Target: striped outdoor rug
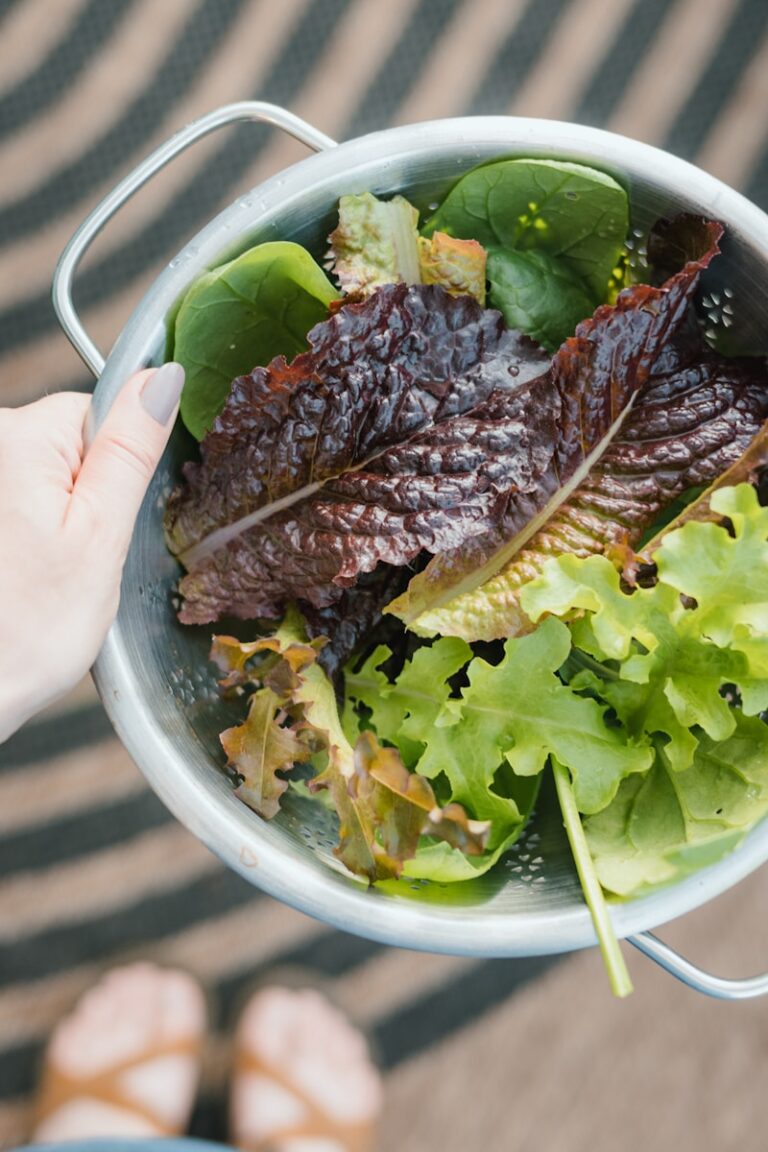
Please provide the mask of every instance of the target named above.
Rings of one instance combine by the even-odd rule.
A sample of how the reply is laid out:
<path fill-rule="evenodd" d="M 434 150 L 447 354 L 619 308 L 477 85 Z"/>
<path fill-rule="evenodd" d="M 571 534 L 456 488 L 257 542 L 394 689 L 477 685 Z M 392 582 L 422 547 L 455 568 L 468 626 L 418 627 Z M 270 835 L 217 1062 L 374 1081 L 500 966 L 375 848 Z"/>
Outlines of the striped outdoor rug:
<path fill-rule="evenodd" d="M 0 1143 L 23 1141 L 37 1059 L 51 1025 L 103 967 L 137 955 L 184 965 L 199 975 L 216 997 L 216 1027 L 195 1131 L 221 1138 L 227 1028 L 246 989 L 262 973 L 296 965 L 328 980 L 336 996 L 368 1027 L 387 1077 L 387 1105 L 380 1147 L 405 1152 L 543 1149 L 591 1152 L 666 1150 L 766 1152 L 768 1002 L 726 1008 L 694 997 L 640 959 L 633 961 L 638 993 L 623 1006 L 611 1003 L 597 956 L 585 954 L 557 964 L 465 961 L 391 951 L 333 931 L 273 903 L 227 871 L 164 812 L 116 741 L 88 684 L 0 750 Z M 699 163 L 768 208 L 768 3 L 764 0 L 0 0 L 0 403 L 16 405 L 58 388 L 89 388 L 89 379 L 58 329 L 48 298 L 55 257 L 87 211 L 130 167 L 180 125 L 220 104 L 253 96 L 286 105 L 334 137 L 344 138 L 391 124 L 466 113 L 526 114 L 595 123 L 666 147 Z M 158 270 L 210 216 L 235 196 L 301 155 L 300 147 L 252 126 L 216 136 L 180 160 L 116 220 L 96 246 L 79 281 L 78 304 L 97 343 L 105 350 Z M 687 952 L 735 974 L 768 965 L 765 873 L 666 933 Z"/>

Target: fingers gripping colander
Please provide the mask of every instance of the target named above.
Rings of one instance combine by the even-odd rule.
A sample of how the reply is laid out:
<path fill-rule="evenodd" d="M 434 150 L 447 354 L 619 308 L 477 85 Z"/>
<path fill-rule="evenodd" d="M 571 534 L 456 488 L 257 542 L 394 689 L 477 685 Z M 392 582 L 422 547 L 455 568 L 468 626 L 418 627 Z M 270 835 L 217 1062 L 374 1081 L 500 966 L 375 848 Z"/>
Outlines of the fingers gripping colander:
<path fill-rule="evenodd" d="M 728 237 L 707 286 L 711 323 L 734 324 L 742 347 L 756 346 L 768 312 L 768 218 L 740 195 L 701 171 L 656 149 L 596 129 L 547 121 L 497 117 L 448 120 L 391 129 L 339 145 L 279 107 L 242 102 L 221 109 L 185 128 L 150 156 L 94 209 L 65 250 L 54 277 L 54 303 L 66 334 L 98 380 L 92 410 L 93 428 L 103 419 L 126 377 L 137 368 L 163 361 L 167 319 L 183 291 L 203 272 L 255 243 L 278 238 L 294 240 L 321 254 L 341 194 L 368 191 L 380 194 L 403 193 L 422 210 L 441 197 L 460 174 L 480 162 L 505 155 L 551 156 L 595 165 L 614 174 L 630 191 L 634 227 L 640 236 L 656 218 L 686 208 L 724 221 Z M 176 431 L 141 511 L 126 565 L 119 614 L 95 667 L 95 679 L 117 732 L 155 790 L 178 818 L 227 864 L 277 898 L 345 930 L 403 947 L 486 957 L 507 957 L 563 952 L 596 943 L 555 805 L 544 796 L 528 835 L 493 874 L 459 886 L 407 885 L 397 894 L 369 888 L 347 874 L 332 855 L 333 828 L 323 807 L 291 795 L 277 820 L 265 824 L 236 799 L 219 765 L 218 731 L 236 718 L 220 698 L 208 659 L 210 629 L 183 628 L 176 622 L 170 595 L 179 570 L 163 543 L 162 520 L 165 499 L 191 445 L 182 431 Z M 238 121 L 265 122 L 282 128 L 317 153 L 254 189 L 214 219 L 164 270 L 133 314 L 106 362 L 84 330 L 72 303 L 72 279 L 84 251 L 117 209 L 154 174 L 192 143 L 216 129 Z M 730 1000 L 768 993 L 768 974 L 748 980 L 721 980 L 695 968 L 647 931 L 723 893 L 768 858 L 768 821 L 730 857 L 678 885 L 612 908 L 616 931 L 679 978 L 704 993 Z"/>

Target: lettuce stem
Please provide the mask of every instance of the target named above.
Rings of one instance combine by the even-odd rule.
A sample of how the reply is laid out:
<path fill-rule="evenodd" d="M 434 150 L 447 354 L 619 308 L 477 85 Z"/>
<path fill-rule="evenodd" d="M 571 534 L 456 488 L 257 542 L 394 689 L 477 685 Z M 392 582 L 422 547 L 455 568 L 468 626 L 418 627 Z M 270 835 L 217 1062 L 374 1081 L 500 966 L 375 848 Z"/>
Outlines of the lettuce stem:
<path fill-rule="evenodd" d="M 582 669 L 590 670 L 603 680 L 616 681 L 620 679 L 618 672 L 579 649 L 574 647 L 570 654 L 569 659 L 581 666 Z"/>
<path fill-rule="evenodd" d="M 569 770 L 552 756 L 552 767 L 563 820 L 586 902 L 590 911 L 613 993 L 618 997 L 626 997 L 634 989 L 615 933 L 610 915 L 588 846 L 573 791 Z"/>

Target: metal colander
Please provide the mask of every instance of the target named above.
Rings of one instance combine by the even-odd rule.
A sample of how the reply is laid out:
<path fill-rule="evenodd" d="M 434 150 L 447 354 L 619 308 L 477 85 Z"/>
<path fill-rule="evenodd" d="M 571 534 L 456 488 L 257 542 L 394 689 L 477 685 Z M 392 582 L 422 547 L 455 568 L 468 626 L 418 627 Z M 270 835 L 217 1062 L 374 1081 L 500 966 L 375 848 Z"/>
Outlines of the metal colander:
<path fill-rule="evenodd" d="M 259 103 L 241 103 L 221 109 L 187 127 L 152 154 L 93 211 L 66 248 L 54 277 L 54 301 L 65 332 L 98 380 L 92 409 L 93 429 L 104 417 L 125 379 L 136 369 L 163 362 L 167 319 L 183 292 L 203 271 L 264 240 L 291 239 L 321 255 L 342 193 L 403 194 L 423 211 L 442 198 L 457 177 L 478 163 L 500 157 L 554 157 L 595 165 L 615 175 L 628 189 L 632 207 L 634 259 L 642 259 L 643 237 L 656 218 L 685 209 L 714 217 L 725 223 L 728 238 L 703 287 L 710 334 L 729 337 L 743 351 L 759 348 L 768 310 L 768 217 L 734 191 L 698 169 L 659 150 L 596 129 L 550 121 L 497 117 L 445 120 L 390 129 L 339 145 L 281 108 Z M 162 521 L 166 498 L 190 449 L 188 437 L 176 430 L 139 516 L 125 570 L 119 613 L 95 668 L 96 683 L 118 734 L 156 792 L 180 820 L 228 865 L 280 900 L 343 929 L 397 946 L 484 957 L 508 957 L 562 952 L 596 944 L 553 795 L 544 789 L 528 832 L 491 874 L 456 886 L 404 881 L 370 889 L 347 873 L 332 854 L 335 832 L 331 816 L 321 805 L 291 794 L 276 820 L 266 824 L 239 801 L 222 771 L 218 732 L 241 716 L 220 698 L 209 657 L 210 629 L 182 627 L 175 618 L 171 595 L 180 571 L 163 542 Z M 243 120 L 271 123 L 294 136 L 316 153 L 254 189 L 220 214 L 168 265 L 136 309 L 105 362 L 85 332 L 72 304 L 72 279 L 83 253 L 117 209 L 155 173 L 193 142 L 220 127 Z M 612 908 L 616 931 L 699 990 L 729 999 L 768 992 L 768 976 L 744 981 L 724 981 L 697 970 L 647 931 L 702 904 L 743 878 L 768 858 L 768 821 L 731 856 L 682 883 Z"/>

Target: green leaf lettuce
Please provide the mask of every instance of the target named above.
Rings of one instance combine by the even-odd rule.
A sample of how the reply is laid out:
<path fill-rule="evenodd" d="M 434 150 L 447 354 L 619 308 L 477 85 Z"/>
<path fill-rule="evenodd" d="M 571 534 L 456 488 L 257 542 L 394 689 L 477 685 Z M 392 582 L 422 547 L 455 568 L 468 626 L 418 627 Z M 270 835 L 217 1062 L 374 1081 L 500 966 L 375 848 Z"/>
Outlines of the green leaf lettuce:
<path fill-rule="evenodd" d="M 704 735 L 698 741 L 692 765 L 682 773 L 673 769 L 664 748 L 660 746 L 651 772 L 624 780 L 613 803 L 600 813 L 586 819 L 584 828 L 600 881 L 606 890 L 622 897 L 639 896 L 654 887 L 679 880 L 715 862 L 735 849 L 750 829 L 768 813 L 768 727 L 758 719 L 738 715 L 734 732 L 726 741 L 717 742 Z"/>
<path fill-rule="evenodd" d="M 708 509 L 722 517 L 720 523 L 688 521 L 664 535 L 654 555 L 658 576 L 653 586 L 624 590 L 617 571 L 606 558 L 562 556 L 545 564 L 542 574 L 523 589 L 522 602 L 533 620 L 568 619 L 574 647 L 566 666 L 570 688 L 611 707 L 630 740 L 649 743 L 654 749 L 651 771 L 623 779 L 611 804 L 589 813 L 584 829 L 604 888 L 625 897 L 683 877 L 728 853 L 768 811 L 768 726 L 756 715 L 768 705 L 768 643 L 764 634 L 768 604 L 768 510 L 760 506 L 753 486 L 742 484 L 713 492 Z"/>

